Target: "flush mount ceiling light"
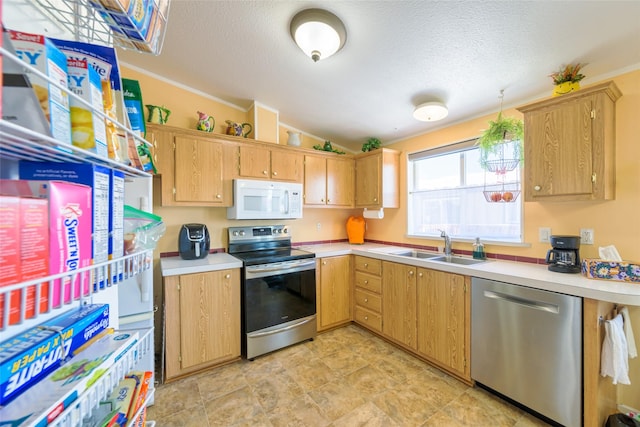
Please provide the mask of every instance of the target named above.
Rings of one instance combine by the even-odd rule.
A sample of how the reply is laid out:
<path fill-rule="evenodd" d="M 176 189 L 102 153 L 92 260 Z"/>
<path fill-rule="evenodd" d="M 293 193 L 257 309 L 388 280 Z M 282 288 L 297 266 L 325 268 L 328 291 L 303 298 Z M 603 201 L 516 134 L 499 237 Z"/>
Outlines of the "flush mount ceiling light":
<path fill-rule="evenodd" d="M 337 16 L 325 10 L 313 8 L 304 10 L 295 15 L 291 21 L 290 28 L 291 35 L 296 43 L 305 54 L 310 57 L 316 62 L 329 57 L 337 52 L 344 46 L 346 39 L 346 31 L 343 23 Z"/>
<path fill-rule="evenodd" d="M 430 122 L 431 121 L 437 121 L 445 118 L 448 114 L 448 110 L 446 106 L 441 102 L 437 102 L 427 102 L 420 105 L 416 107 L 414 111 L 413 116 L 417 120 Z"/>

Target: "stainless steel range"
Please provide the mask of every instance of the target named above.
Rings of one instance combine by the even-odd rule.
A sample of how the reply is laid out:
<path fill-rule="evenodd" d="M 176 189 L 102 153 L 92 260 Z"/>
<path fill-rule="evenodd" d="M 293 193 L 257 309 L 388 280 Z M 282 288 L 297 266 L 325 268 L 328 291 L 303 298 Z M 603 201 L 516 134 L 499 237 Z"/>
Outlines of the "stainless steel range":
<path fill-rule="evenodd" d="M 315 254 L 297 249 L 291 247 L 291 237 L 289 229 L 286 225 L 264 226 L 228 227 L 229 243 L 228 252 L 243 261 L 242 280 L 242 355 L 248 359 L 297 343 L 314 338 L 317 332 L 316 325 L 316 301 Z"/>

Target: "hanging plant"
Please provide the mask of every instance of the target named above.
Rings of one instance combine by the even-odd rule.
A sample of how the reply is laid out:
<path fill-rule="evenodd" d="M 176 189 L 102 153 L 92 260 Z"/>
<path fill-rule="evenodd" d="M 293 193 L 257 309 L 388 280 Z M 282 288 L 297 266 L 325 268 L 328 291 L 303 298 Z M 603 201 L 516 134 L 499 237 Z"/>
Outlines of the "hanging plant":
<path fill-rule="evenodd" d="M 503 116 L 502 111 L 502 105 L 503 91 L 501 91 L 501 102 L 500 111 L 495 121 L 489 121 L 489 125 L 488 129 L 484 130 L 476 143 L 480 150 L 480 162 L 483 169 L 495 172 L 503 172 L 515 169 L 523 159 L 523 151 L 522 147 L 524 136 L 524 126 L 523 121 L 512 117 Z"/>

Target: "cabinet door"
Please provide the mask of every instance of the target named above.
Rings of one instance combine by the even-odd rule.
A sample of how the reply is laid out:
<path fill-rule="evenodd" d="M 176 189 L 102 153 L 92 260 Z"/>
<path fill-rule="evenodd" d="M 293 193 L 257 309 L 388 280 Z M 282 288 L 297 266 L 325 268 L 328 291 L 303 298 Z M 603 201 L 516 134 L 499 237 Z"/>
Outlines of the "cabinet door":
<path fill-rule="evenodd" d="M 354 200 L 354 161 L 349 159 L 326 158 L 326 197 L 327 205 L 334 206 L 349 207 L 353 206 Z"/>
<path fill-rule="evenodd" d="M 239 145 L 239 155 L 240 159 L 239 174 L 241 177 L 245 177 L 267 179 L 271 178 L 270 157 L 270 150 L 267 148 L 250 145 L 248 143 Z"/>
<path fill-rule="evenodd" d="M 176 202 L 210 202 L 223 204 L 223 147 L 221 143 L 192 137 L 175 136 L 175 194 L 174 198 Z"/>
<path fill-rule="evenodd" d="M 370 155 L 370 156 L 359 158 L 355 160 L 355 207 L 380 207 L 382 202 L 381 197 L 381 155 Z"/>
<path fill-rule="evenodd" d="M 327 187 L 326 170 L 326 159 L 322 157 L 310 156 L 304 156 L 304 201 L 306 205 L 326 205 L 326 191 Z"/>
<path fill-rule="evenodd" d="M 525 168 L 526 178 L 526 193 L 533 199 L 563 195 L 590 195 L 593 190 L 593 151 L 592 126 L 593 96 L 577 99 L 528 113 L 525 117 L 526 137 L 525 160 L 527 164 Z"/>
<path fill-rule="evenodd" d="M 319 260 L 320 267 L 319 272 L 320 277 L 319 284 L 319 330 L 350 321 L 351 317 L 350 260 L 350 255 L 324 258 Z"/>
<path fill-rule="evenodd" d="M 240 291 L 238 270 L 223 270 L 221 271 L 185 275 L 181 276 L 179 288 L 181 368 L 185 369 L 202 364 L 239 357 L 240 351 Z"/>
<path fill-rule="evenodd" d="M 278 180 L 298 182 L 302 183 L 303 179 L 304 156 L 297 152 L 288 151 L 283 149 L 279 149 L 277 150 L 272 150 L 270 154 L 271 156 L 271 179 Z"/>
<path fill-rule="evenodd" d="M 384 261 L 382 267 L 382 323 L 383 333 L 389 337 L 413 349 L 416 349 L 416 267 L 402 264 L 392 263 Z"/>
<path fill-rule="evenodd" d="M 469 333 L 467 310 L 469 297 L 466 291 L 465 276 L 434 270 L 419 268 L 417 283 L 417 314 L 418 352 L 463 376 L 468 376 L 468 370 L 466 360 L 467 341 Z"/>

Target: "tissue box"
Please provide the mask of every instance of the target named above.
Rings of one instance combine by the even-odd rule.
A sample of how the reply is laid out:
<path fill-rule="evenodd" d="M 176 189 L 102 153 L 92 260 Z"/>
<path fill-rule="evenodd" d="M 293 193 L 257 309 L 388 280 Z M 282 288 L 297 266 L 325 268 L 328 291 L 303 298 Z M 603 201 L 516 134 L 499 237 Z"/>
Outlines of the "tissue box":
<path fill-rule="evenodd" d="M 582 262 L 582 272 L 587 278 L 594 279 L 621 281 L 627 282 L 640 283 L 640 263 L 634 263 L 623 261 L 610 261 L 599 259 L 584 259 Z"/>

